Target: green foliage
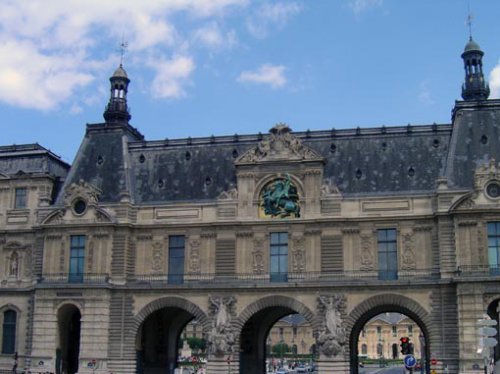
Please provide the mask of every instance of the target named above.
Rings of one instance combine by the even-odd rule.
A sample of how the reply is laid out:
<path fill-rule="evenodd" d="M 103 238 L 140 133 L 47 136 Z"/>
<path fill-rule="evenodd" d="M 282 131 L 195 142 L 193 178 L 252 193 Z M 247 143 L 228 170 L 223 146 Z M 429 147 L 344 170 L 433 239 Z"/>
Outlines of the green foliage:
<path fill-rule="evenodd" d="M 188 345 L 190 348 L 191 349 L 195 351 L 204 351 L 206 348 L 206 343 L 205 339 L 196 337 L 188 337 L 187 340 Z"/>
<path fill-rule="evenodd" d="M 272 352 L 276 355 L 285 354 L 291 352 L 291 348 L 285 343 L 278 343 L 272 346 Z"/>

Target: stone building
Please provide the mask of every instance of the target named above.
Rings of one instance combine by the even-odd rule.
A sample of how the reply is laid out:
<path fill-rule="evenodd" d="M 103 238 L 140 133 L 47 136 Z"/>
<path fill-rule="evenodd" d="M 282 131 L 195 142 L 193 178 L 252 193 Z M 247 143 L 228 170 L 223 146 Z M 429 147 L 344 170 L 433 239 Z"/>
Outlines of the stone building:
<path fill-rule="evenodd" d="M 417 324 L 406 316 L 398 313 L 384 313 L 375 317 L 368 321 L 362 330 L 359 337 L 358 346 L 359 358 L 377 359 L 381 358 L 390 359 L 401 359 L 405 356 L 401 354 L 401 338 L 408 338 L 412 347 L 413 355 L 417 358 L 421 358 L 423 353 L 421 349 L 420 341 L 423 337 Z"/>
<path fill-rule="evenodd" d="M 39 145 L 0 147 L 0 288 L 1 368 L 12 369 L 14 352 L 18 353 L 17 365 L 34 373 L 172 373 L 176 365 L 180 332 L 190 320 L 197 319 L 209 344 L 208 373 L 258 374 L 264 372 L 266 336 L 273 323 L 292 313 L 300 313 L 312 328 L 318 349 L 317 363 L 320 373 L 358 373 L 358 340 L 365 323 L 382 312 L 401 312 L 416 322 L 421 332 L 426 372 L 431 372 L 430 358 L 437 359 L 436 373 L 480 373 L 483 360 L 477 352 L 477 320 L 486 314 L 498 321 L 500 293 L 500 100 L 488 99 L 489 91 L 482 72 L 482 50 L 470 39 L 462 55 L 466 72 L 461 101 L 456 101 L 449 124 L 296 132 L 281 123 L 265 134 L 223 136 L 149 141 L 131 124 L 126 95 L 130 81 L 121 65 L 111 77 L 111 94 L 102 123 L 87 125 L 85 136 L 71 167 Z"/>

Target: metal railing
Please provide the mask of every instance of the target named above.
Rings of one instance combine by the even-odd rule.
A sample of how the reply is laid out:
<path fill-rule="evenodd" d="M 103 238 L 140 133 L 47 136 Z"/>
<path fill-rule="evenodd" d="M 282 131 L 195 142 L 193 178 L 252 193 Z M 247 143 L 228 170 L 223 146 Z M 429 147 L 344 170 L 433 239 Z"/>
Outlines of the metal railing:
<path fill-rule="evenodd" d="M 77 284 L 104 284 L 108 283 L 110 278 L 108 274 L 100 273 L 84 273 L 80 274 L 64 273 L 50 273 L 46 274 L 42 274 L 38 279 L 38 283 L 54 283 Z"/>
<path fill-rule="evenodd" d="M 414 270 L 402 270 L 395 272 L 387 272 L 374 270 L 364 271 L 315 272 L 262 273 L 244 273 L 228 274 L 206 273 L 186 273 L 182 275 L 148 274 L 144 274 L 136 275 L 129 279 L 129 282 L 141 284 L 166 284 L 170 285 L 213 284 L 228 284 L 232 285 L 241 284 L 277 284 L 295 283 L 300 284 L 328 282 L 348 282 L 361 283 L 378 280 L 383 281 L 414 280 L 426 280 L 439 278 L 439 273 L 433 269 L 418 269 Z"/>
<path fill-rule="evenodd" d="M 473 277 L 496 276 L 500 276 L 500 265 L 462 265 L 457 267 L 457 275 L 460 277 Z"/>

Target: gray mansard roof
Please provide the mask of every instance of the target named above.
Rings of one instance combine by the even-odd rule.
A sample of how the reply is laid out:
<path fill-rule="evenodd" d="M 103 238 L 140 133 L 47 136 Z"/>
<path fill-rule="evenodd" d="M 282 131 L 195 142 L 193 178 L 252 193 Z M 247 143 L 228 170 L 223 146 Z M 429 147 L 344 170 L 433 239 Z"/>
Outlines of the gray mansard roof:
<path fill-rule="evenodd" d="M 435 192 L 437 178 L 447 178 L 449 187 L 455 189 L 469 189 L 473 187 L 474 169 L 493 158 L 500 161 L 500 99 L 480 102 L 457 102 L 453 115 L 454 124 L 390 127 L 320 131 L 292 132 L 302 143 L 324 158 L 324 179 L 338 188 L 343 196 L 365 195 L 429 194 Z M 94 185 L 102 191 L 100 202 L 117 202 L 126 195 L 133 203 L 142 204 L 213 201 L 223 192 L 236 186 L 236 168 L 234 162 L 238 157 L 268 138 L 269 134 L 242 135 L 148 141 L 135 129 L 127 124 L 97 124 L 88 126 L 86 135 L 66 182 L 66 186 L 83 180 Z"/>

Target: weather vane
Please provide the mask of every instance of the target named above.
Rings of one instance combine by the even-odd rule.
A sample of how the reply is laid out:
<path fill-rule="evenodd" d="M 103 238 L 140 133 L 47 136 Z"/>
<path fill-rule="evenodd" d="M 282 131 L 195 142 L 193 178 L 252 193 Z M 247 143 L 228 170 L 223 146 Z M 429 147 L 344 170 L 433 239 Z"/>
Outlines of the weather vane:
<path fill-rule="evenodd" d="M 125 41 L 123 35 L 122 37 L 122 41 L 120 45 L 120 66 L 122 66 L 124 57 L 125 51 L 126 50 L 128 46 L 128 42 Z"/>
<path fill-rule="evenodd" d="M 472 25 L 473 15 L 470 10 L 470 4 L 468 4 L 468 14 L 466 24 L 468 25 L 469 31 L 469 35 L 471 41 L 472 39 Z"/>

